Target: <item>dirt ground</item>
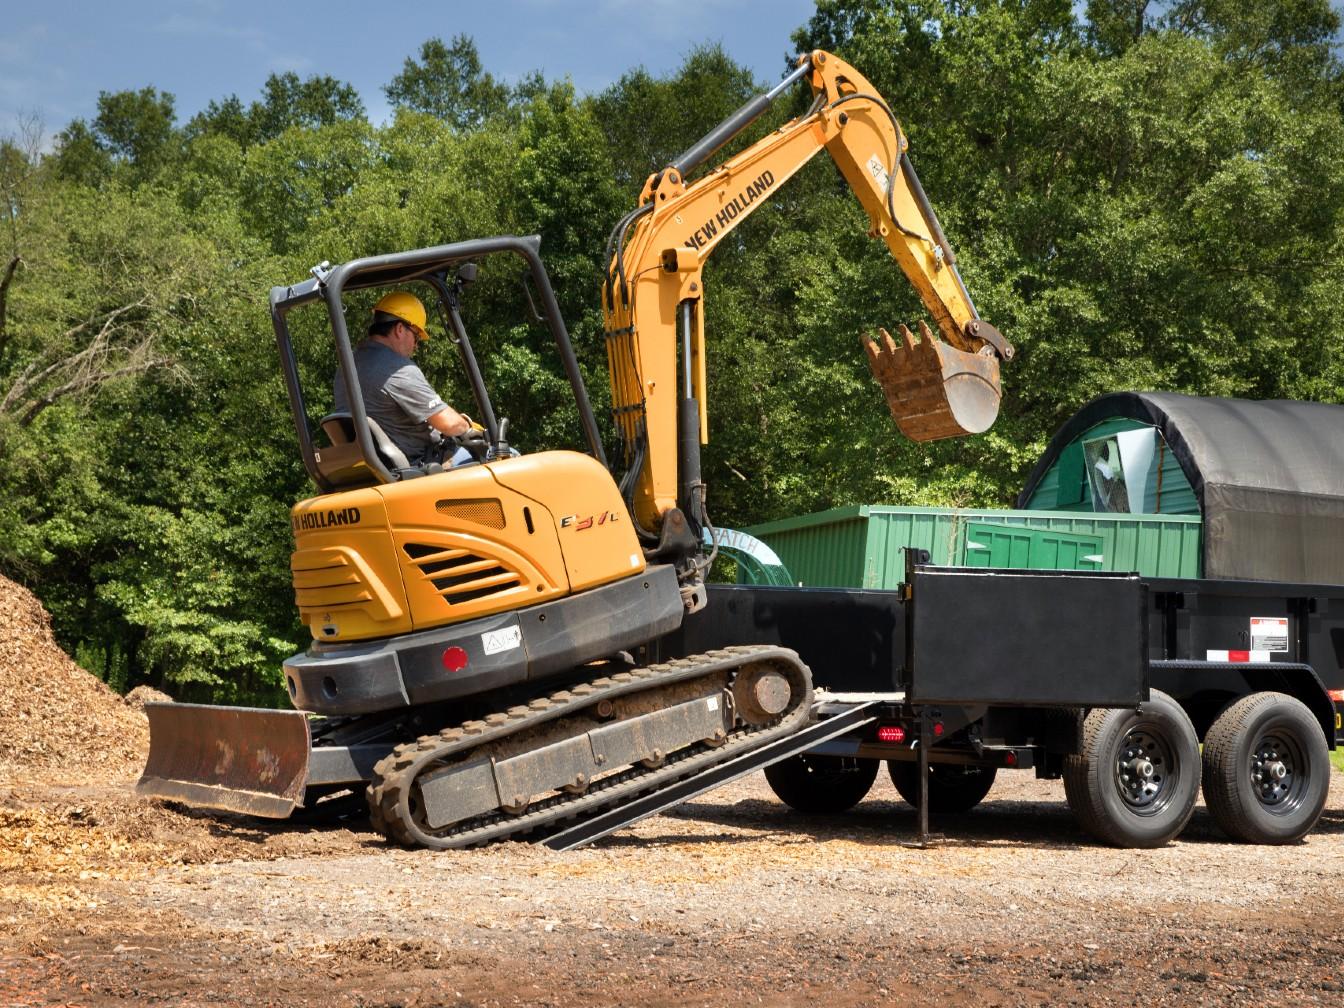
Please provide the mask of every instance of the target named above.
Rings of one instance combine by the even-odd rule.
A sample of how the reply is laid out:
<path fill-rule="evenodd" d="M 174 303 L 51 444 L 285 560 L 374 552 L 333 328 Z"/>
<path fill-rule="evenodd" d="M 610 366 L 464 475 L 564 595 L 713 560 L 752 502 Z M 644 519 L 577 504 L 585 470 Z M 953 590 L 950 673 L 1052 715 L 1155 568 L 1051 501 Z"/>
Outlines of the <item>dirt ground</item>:
<path fill-rule="evenodd" d="M 1280 849 L 1221 841 L 1202 808 L 1181 840 L 1158 852 L 1117 851 L 1085 843 L 1066 812 L 1059 787 L 1020 773 L 1001 780 L 981 809 L 936 823 L 946 838 L 927 850 L 909 848 L 915 817 L 885 780 L 856 812 L 807 820 L 779 805 L 757 775 L 584 849 L 563 854 L 515 843 L 468 852 L 430 853 L 389 848 L 358 824 L 278 828 L 248 819 L 189 815 L 133 797 L 128 780 L 66 790 L 12 780 L 0 793 L 0 1006 L 141 1004 L 410 1006 L 611 1005 L 877 1005 L 917 998 L 959 1005 L 1341 1004 L 1344 992 L 1344 774 L 1336 773 L 1329 811 L 1304 843 Z"/>
<path fill-rule="evenodd" d="M 1181 839 L 1158 851 L 1118 851 L 1088 843 L 1071 822 L 1060 787 L 1021 772 L 1002 775 L 988 801 L 972 813 L 934 821 L 944 838 L 927 849 L 913 849 L 914 815 L 883 776 L 868 800 L 846 816 L 805 819 L 776 802 L 760 775 L 726 787 L 580 851 L 562 854 L 515 843 L 467 852 L 407 851 L 387 846 L 360 823 L 289 825 L 192 813 L 137 798 L 131 789 L 143 752 L 143 715 L 55 651 L 43 614 L 0 578 L 0 689 L 86 690 L 48 726 L 46 704 L 9 701 L 0 757 L 0 1007 L 141 1005 L 503 1006 L 524 1005 L 885 1005 L 913 1000 L 961 1005 L 1339 1005 L 1344 1002 L 1344 774 L 1335 773 L 1327 813 L 1305 842 L 1282 848 L 1243 846 L 1222 840 L 1202 807 Z M 95 752 L 71 751 L 61 731 Z"/>

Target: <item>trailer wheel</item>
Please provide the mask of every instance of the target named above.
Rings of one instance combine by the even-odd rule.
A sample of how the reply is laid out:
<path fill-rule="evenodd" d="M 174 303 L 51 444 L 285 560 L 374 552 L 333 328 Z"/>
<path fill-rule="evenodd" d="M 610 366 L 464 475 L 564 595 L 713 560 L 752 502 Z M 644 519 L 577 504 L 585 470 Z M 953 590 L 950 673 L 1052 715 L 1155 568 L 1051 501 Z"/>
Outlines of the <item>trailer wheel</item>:
<path fill-rule="evenodd" d="M 870 790 L 877 776 L 878 760 L 805 754 L 788 758 L 766 767 L 764 773 L 771 788 L 777 797 L 796 811 L 809 814 L 832 814 L 846 811 L 862 800 Z"/>
<path fill-rule="evenodd" d="M 979 767 L 944 764 L 929 764 L 929 812 L 939 814 L 954 814 L 967 812 L 979 804 L 989 792 L 996 778 L 997 767 Z M 919 761 L 888 761 L 888 772 L 897 791 L 907 803 L 917 808 L 919 799 Z"/>
<path fill-rule="evenodd" d="M 1317 720 L 1302 702 L 1283 693 L 1263 692 L 1240 698 L 1221 714 L 1206 734 L 1203 756 L 1203 787 L 1208 808 L 1216 824 L 1233 839 L 1259 844 L 1283 844 L 1295 842 L 1312 829 L 1322 812 L 1328 793 L 1328 747 Z"/>
<path fill-rule="evenodd" d="M 1152 848 L 1162 846 L 1180 833 L 1192 814 L 1199 788 L 1199 740 L 1185 711 L 1169 696 L 1155 689 L 1139 710 L 1094 709 L 1084 718 L 1081 753 L 1065 757 L 1063 777 L 1068 804 L 1080 826 L 1096 838 L 1121 848 Z"/>

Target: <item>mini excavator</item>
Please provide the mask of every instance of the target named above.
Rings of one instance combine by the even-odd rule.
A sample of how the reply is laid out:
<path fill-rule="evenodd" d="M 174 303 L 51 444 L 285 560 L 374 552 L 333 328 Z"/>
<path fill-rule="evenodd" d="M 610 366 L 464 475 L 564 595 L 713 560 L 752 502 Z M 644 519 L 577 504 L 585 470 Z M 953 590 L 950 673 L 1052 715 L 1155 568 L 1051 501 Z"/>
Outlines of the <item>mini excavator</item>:
<path fill-rule="evenodd" d="M 442 849 L 531 836 L 582 815 L 607 813 L 672 782 L 772 745 L 806 728 L 813 716 L 810 671 L 791 650 L 745 645 L 646 666 L 634 660 L 642 646 L 674 630 L 703 608 L 712 537 L 699 451 L 707 439 L 703 264 L 726 235 L 822 149 L 829 153 L 936 323 L 862 342 L 899 429 L 919 441 L 983 432 L 994 422 L 1000 399 L 999 367 L 1013 347 L 978 314 L 958 274 L 955 256 L 915 175 L 896 116 L 863 77 L 836 56 L 815 50 L 775 88 L 754 98 L 645 184 L 638 204 L 611 232 L 602 298 L 620 463 L 610 464 L 535 236 L 487 238 L 316 267 L 308 280 L 271 290 L 270 307 L 301 455 L 319 494 L 293 507 L 292 584 L 311 647 L 283 663 L 293 711 L 174 704 L 150 705 L 151 749 L 138 789 L 145 795 L 280 819 L 329 801 L 364 801 L 379 832 L 404 844 Z M 491 450 L 466 465 L 411 464 L 365 414 L 346 319 L 347 296 L 409 286 L 428 289 L 462 361 Z M 507 447 L 507 420 L 496 417 L 461 308 L 480 271 L 502 260 L 523 275 L 531 315 L 547 325 L 574 395 L 586 450 L 515 455 Z M 325 307 L 350 411 L 311 422 L 288 320 L 290 312 L 309 304 Z M 788 89 L 805 79 L 815 95 L 809 110 L 708 172 L 691 176 Z"/>

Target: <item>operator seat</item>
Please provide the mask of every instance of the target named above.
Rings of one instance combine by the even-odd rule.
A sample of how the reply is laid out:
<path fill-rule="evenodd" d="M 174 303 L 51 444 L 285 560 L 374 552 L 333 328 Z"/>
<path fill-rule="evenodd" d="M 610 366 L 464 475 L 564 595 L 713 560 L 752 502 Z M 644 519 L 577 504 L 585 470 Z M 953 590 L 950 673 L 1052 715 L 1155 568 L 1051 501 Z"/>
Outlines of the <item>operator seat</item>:
<path fill-rule="evenodd" d="M 322 418 L 320 425 L 330 441 L 330 446 L 318 450 L 316 461 L 319 471 L 335 488 L 344 489 L 377 484 L 377 480 L 366 463 L 359 444 L 356 439 L 353 416 L 348 412 L 334 412 Z M 412 466 L 402 450 L 395 445 L 374 419 L 366 417 L 369 430 L 381 463 L 401 480 L 426 475 L 422 468 Z"/>

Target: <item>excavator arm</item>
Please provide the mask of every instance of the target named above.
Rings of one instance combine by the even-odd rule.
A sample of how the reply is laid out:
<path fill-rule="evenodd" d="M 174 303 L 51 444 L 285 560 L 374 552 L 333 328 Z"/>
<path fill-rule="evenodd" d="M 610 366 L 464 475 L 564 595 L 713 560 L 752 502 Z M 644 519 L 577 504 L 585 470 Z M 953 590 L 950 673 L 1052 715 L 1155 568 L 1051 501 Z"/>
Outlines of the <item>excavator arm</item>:
<path fill-rule="evenodd" d="M 1000 399 L 999 364 L 1012 358 L 1013 348 L 994 327 L 980 318 L 958 272 L 955 257 L 909 161 L 906 139 L 888 105 L 855 69 L 833 55 L 814 50 L 776 88 L 751 100 L 665 169 L 649 176 L 636 208 L 616 226 L 607 250 L 603 302 L 614 414 L 625 451 L 626 476 L 621 488 L 653 555 L 676 554 L 704 525 L 704 491 L 699 472 L 699 445 L 708 441 L 703 313 L 703 264 L 728 234 L 823 149 L 830 155 L 869 216 L 871 236 L 882 239 L 932 316 L 940 339 L 921 321 L 918 339 L 903 325 L 896 340 L 880 329 L 877 340 L 863 339 L 872 369 L 901 431 L 917 442 L 982 432 L 994 423 Z M 691 183 L 686 180 L 715 151 L 759 116 L 784 90 L 806 77 L 815 95 L 811 109 Z"/>

